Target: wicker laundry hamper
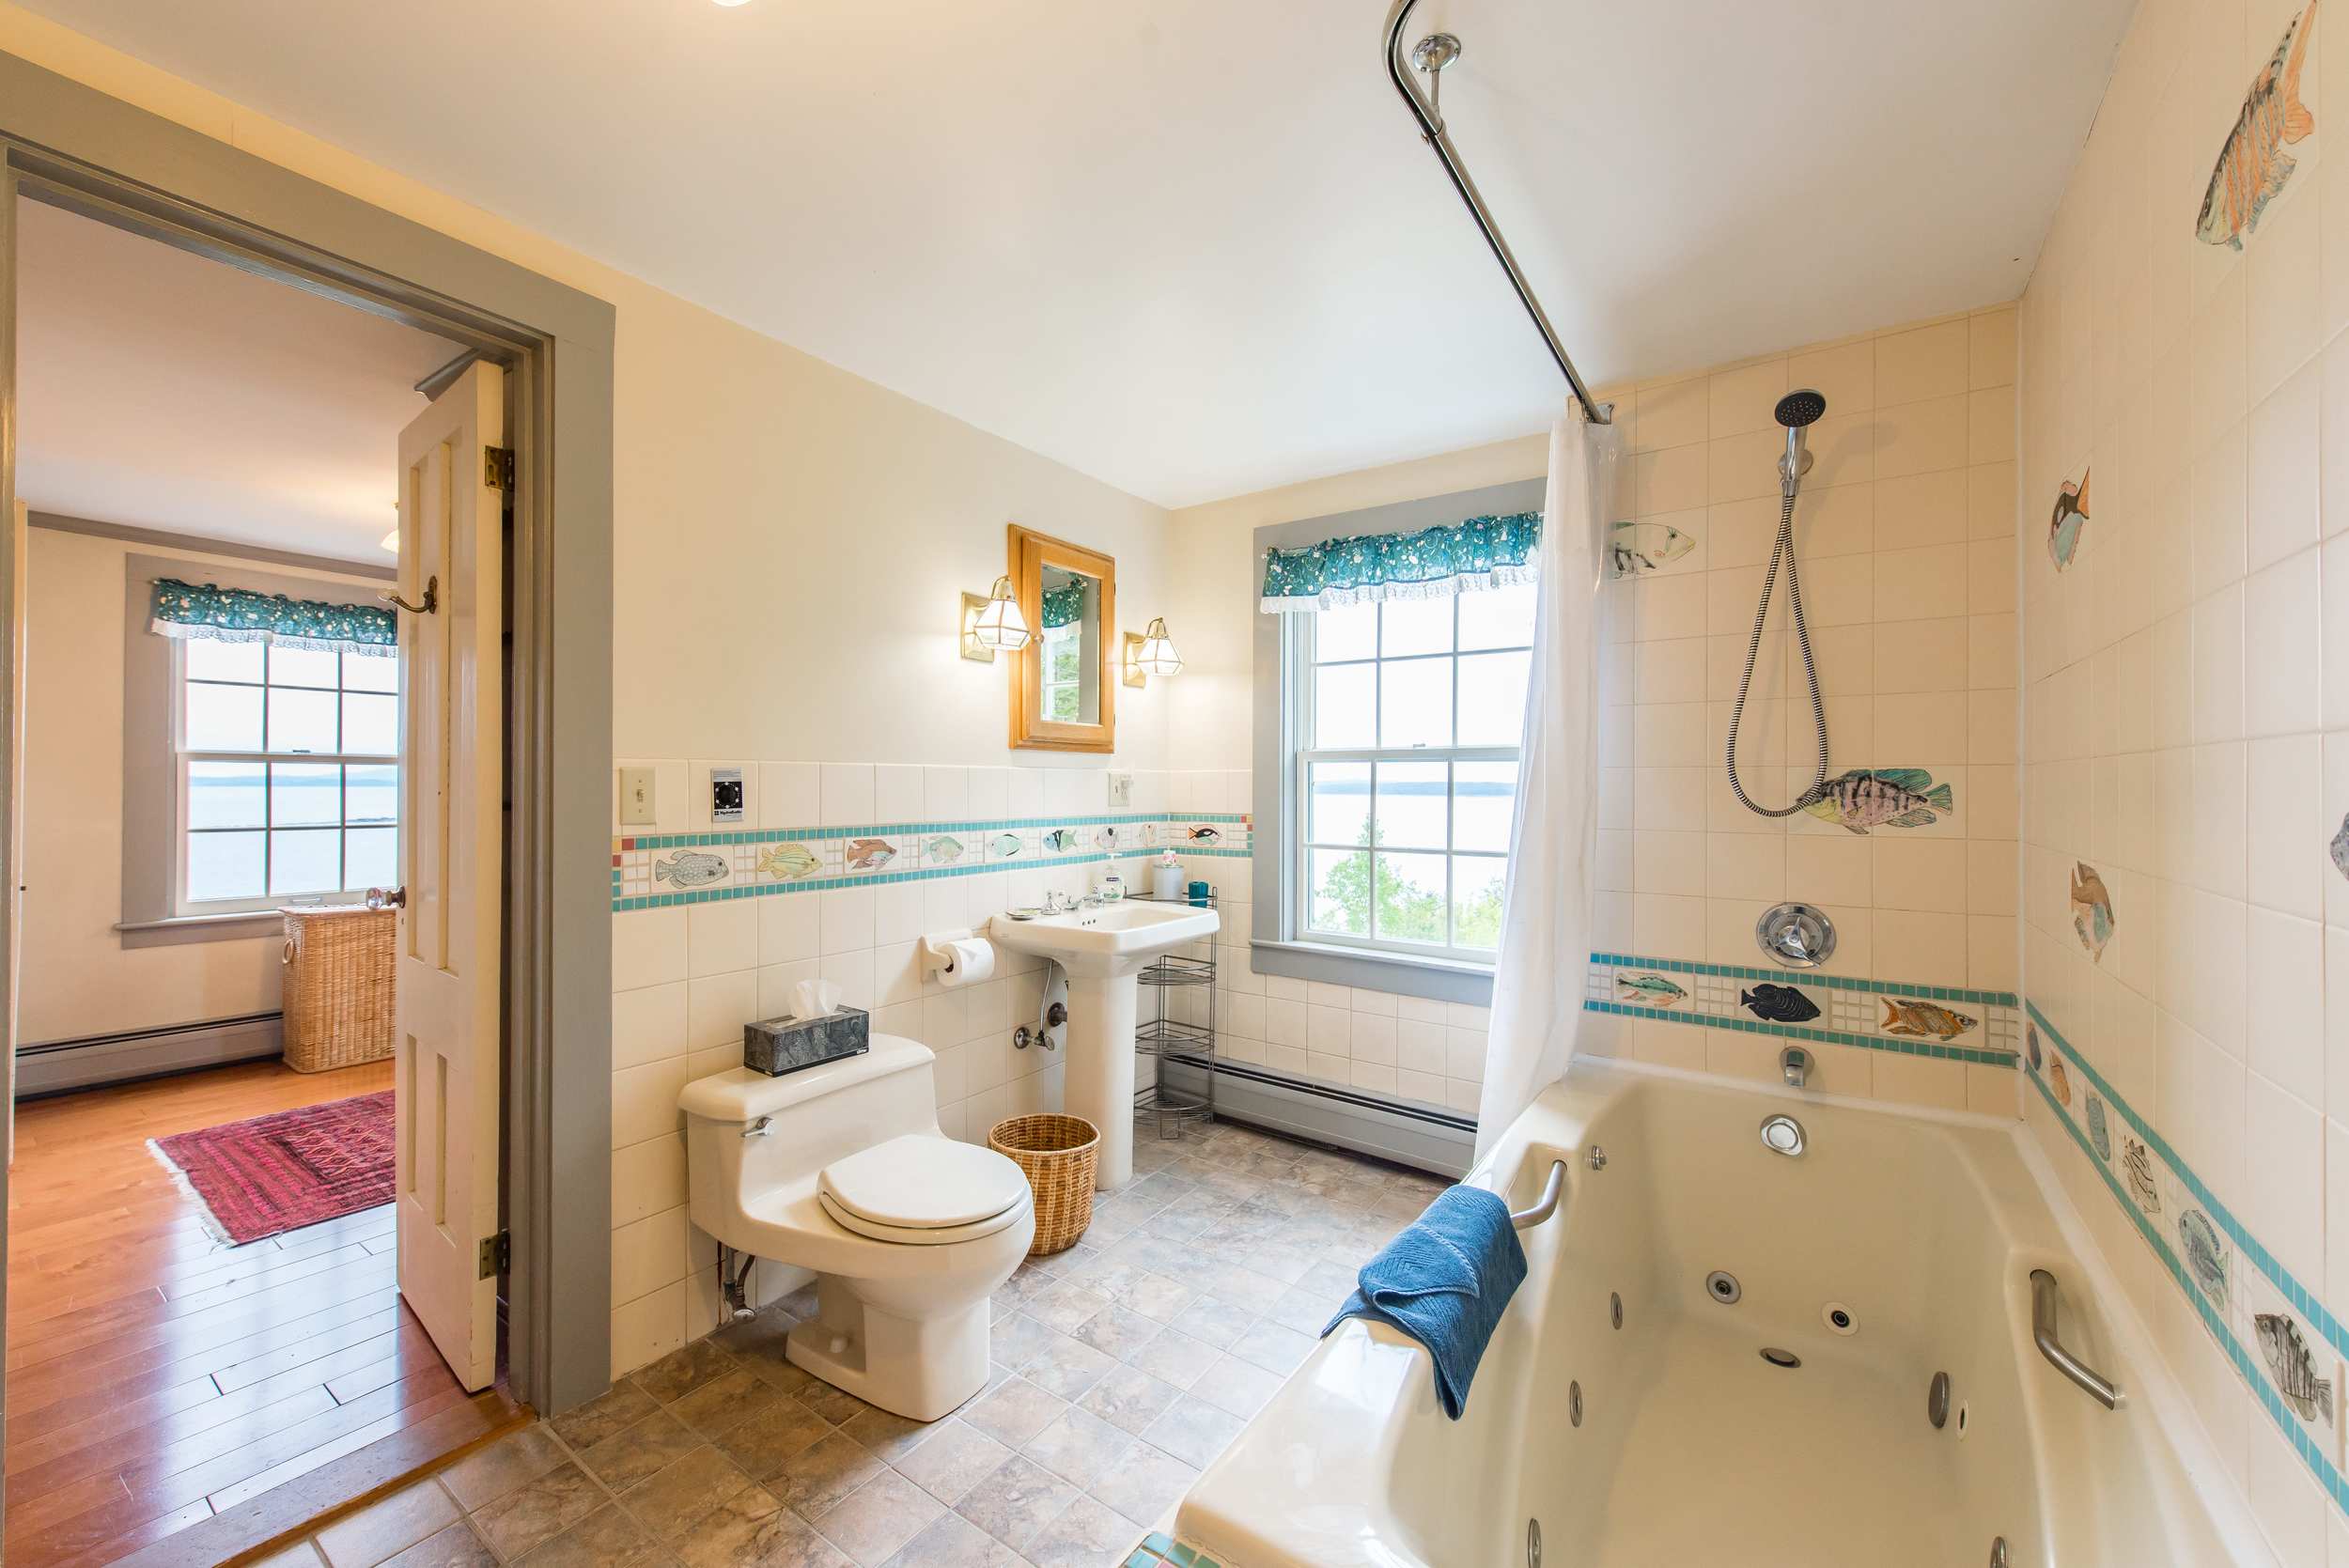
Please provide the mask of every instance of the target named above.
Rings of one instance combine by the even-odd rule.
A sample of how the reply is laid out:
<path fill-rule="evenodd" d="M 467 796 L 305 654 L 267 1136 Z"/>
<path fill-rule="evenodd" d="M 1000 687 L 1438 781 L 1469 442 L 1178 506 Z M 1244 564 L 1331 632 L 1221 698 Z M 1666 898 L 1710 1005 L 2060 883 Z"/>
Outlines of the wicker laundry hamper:
<path fill-rule="evenodd" d="M 397 911 L 353 906 L 321 906 L 281 908 L 285 923 L 283 994 L 283 1051 L 286 1063 L 299 1072 L 312 1073 L 385 1059 L 394 1054 L 394 968 Z"/>
<path fill-rule="evenodd" d="M 1098 1130 L 1085 1119 L 1058 1113 L 1036 1113 L 1010 1118 L 997 1124 L 988 1133 L 988 1145 L 1021 1167 L 1034 1195 L 1035 1228 L 1029 1254 L 1034 1257 L 1059 1252 L 1076 1244 L 1090 1224 L 1099 1143 Z"/>

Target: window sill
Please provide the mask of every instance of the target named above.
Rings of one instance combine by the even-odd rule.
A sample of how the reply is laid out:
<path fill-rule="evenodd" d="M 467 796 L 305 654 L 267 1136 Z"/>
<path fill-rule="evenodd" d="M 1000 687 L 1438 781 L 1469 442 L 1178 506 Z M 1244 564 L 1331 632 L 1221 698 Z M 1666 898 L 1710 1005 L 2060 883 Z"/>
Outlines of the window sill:
<path fill-rule="evenodd" d="M 283 935 L 284 919 L 276 909 L 120 922 L 114 926 L 125 950 L 198 942 L 248 939 Z"/>
<path fill-rule="evenodd" d="M 1490 1005 L 1493 972 L 1492 967 L 1311 942 L 1259 939 L 1251 942 L 1256 972 L 1477 1006 Z"/>

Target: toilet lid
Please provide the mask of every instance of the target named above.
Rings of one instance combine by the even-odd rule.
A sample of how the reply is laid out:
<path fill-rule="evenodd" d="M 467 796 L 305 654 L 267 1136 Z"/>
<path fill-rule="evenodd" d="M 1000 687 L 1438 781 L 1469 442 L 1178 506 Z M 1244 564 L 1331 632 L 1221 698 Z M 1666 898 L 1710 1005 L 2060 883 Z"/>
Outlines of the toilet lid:
<path fill-rule="evenodd" d="M 993 1150 L 935 1135 L 912 1134 L 892 1139 L 826 1166 L 819 1178 L 819 1195 L 829 1209 L 891 1231 L 945 1231 L 972 1226 L 1003 1217 L 1029 1201 L 1028 1182 L 1017 1165 Z"/>

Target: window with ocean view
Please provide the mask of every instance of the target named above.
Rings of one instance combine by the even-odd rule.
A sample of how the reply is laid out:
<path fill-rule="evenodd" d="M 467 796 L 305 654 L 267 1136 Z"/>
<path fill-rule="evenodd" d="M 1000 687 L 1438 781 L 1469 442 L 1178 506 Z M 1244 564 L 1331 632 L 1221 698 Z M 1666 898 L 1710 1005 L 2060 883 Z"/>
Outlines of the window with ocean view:
<path fill-rule="evenodd" d="M 397 660 L 252 643 L 191 641 L 174 644 L 176 704 L 175 721 L 181 846 L 177 913 L 192 915 L 265 908 L 288 900 L 338 902 L 397 879 Z"/>
<path fill-rule="evenodd" d="M 1498 946 L 1537 589 L 1527 584 L 1439 598 L 1394 599 L 1313 611 L 1290 675 L 1299 727 L 1294 928 L 1300 939 L 1477 963 L 1490 963 Z"/>

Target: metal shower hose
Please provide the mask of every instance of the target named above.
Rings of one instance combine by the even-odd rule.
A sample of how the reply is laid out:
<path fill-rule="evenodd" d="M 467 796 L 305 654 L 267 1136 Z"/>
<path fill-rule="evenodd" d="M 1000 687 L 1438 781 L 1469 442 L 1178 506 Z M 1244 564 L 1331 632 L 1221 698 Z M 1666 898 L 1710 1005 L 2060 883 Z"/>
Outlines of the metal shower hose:
<path fill-rule="evenodd" d="M 1828 765 L 1828 742 L 1822 698 L 1801 600 L 1793 539 L 1793 517 L 1797 496 L 1791 492 L 1784 495 L 1777 540 L 1764 582 L 1750 642 L 1728 728 L 1724 757 L 1729 784 L 1737 801 L 1750 812 L 1768 817 L 1786 817 L 1808 807 L 1823 794 Z M 1763 638 L 1768 607 L 1781 559 L 1784 563 L 1797 638 L 1799 646 L 1817 733 L 1816 774 L 1811 785 L 1786 808 L 1771 808 L 1755 803 L 1745 792 L 1736 775 L 1736 753 L 1739 726 Z"/>

